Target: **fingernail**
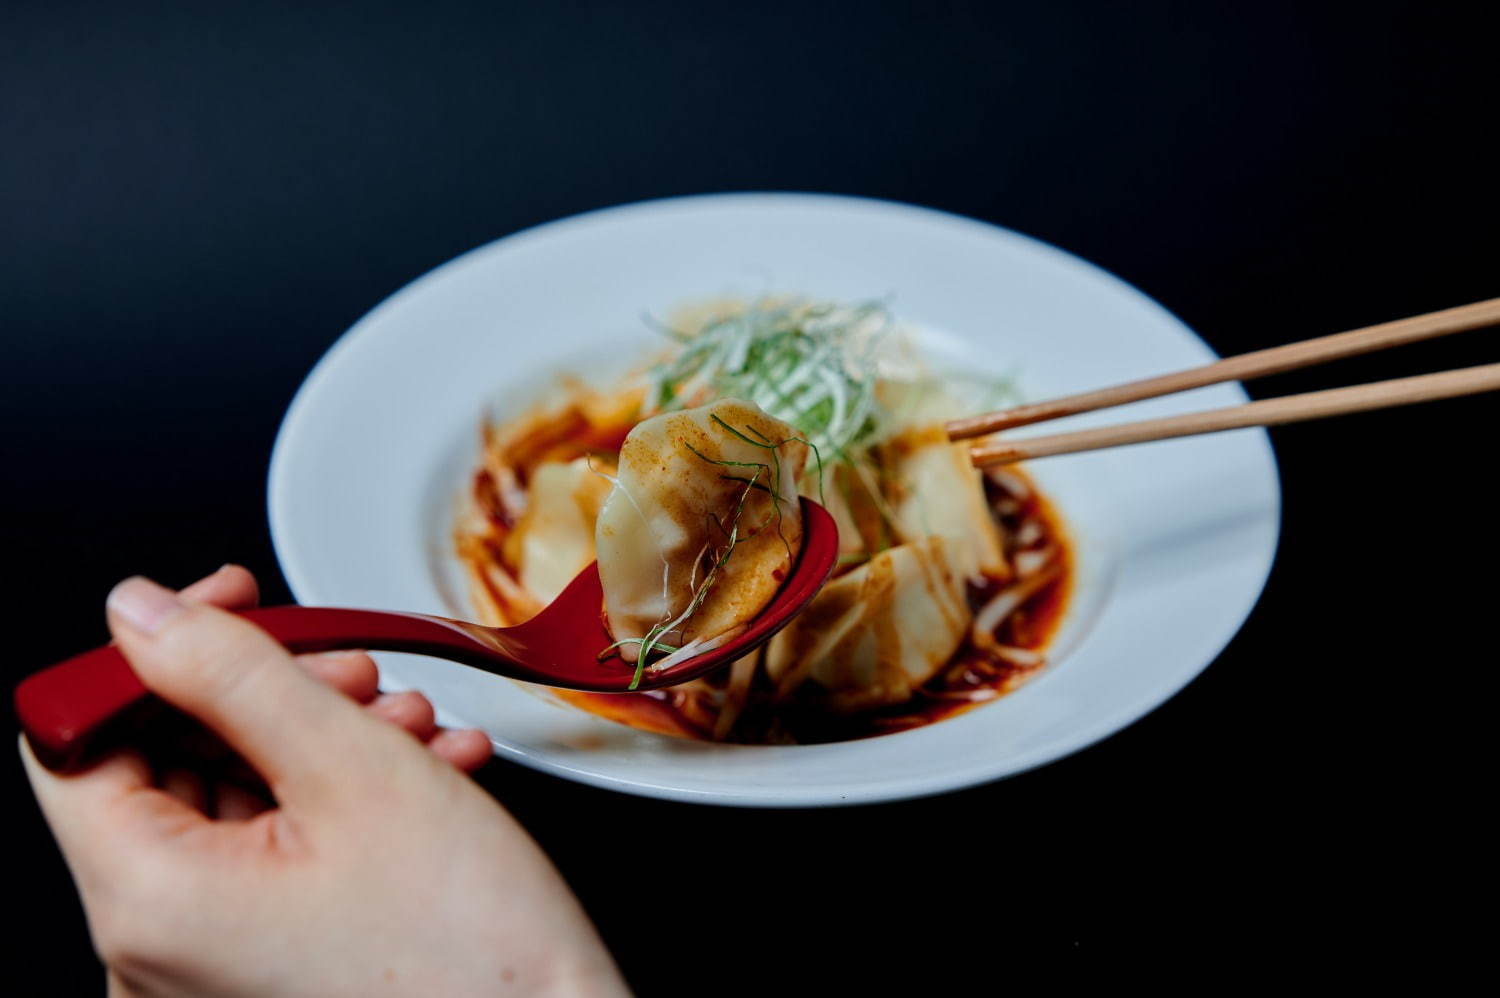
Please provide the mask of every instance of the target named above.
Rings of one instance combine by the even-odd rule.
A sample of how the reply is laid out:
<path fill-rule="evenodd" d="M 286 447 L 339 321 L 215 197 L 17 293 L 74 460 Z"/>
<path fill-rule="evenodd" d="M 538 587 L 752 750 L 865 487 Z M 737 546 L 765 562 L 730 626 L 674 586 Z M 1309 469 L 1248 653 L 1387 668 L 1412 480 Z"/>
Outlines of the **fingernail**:
<path fill-rule="evenodd" d="M 144 577 L 138 576 L 121 581 L 109 594 L 106 603 L 108 609 L 135 630 L 147 635 L 154 635 L 167 620 L 184 609 L 184 605 L 173 592 Z"/>

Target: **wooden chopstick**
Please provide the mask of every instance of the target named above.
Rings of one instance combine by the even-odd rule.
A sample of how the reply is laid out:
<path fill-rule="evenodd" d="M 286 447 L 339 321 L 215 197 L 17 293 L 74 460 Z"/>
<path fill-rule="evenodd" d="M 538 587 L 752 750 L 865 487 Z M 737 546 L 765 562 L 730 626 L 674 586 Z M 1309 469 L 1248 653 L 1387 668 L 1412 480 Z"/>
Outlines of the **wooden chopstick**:
<path fill-rule="evenodd" d="M 1029 459 L 1256 426 L 1276 425 L 1484 392 L 1500 390 L 1500 363 L 1259 401 L 1237 406 L 1094 429 L 986 444 L 972 449 L 971 454 L 975 466 L 1002 464 Z"/>
<path fill-rule="evenodd" d="M 949 422 L 945 427 L 951 440 L 961 440 L 1015 427 L 1114 406 L 1232 380 L 1247 380 L 1414 342 L 1500 323 L 1500 298 L 1480 302 L 1226 358 L 1207 365 L 1111 387 Z"/>

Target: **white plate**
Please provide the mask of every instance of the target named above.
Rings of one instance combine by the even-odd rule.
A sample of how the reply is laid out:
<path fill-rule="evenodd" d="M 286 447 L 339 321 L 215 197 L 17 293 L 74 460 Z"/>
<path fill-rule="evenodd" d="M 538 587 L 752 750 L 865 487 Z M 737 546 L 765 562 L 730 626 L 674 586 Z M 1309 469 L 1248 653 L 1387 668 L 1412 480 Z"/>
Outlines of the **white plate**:
<path fill-rule="evenodd" d="M 629 364 L 659 342 L 641 319 L 694 299 L 780 292 L 839 299 L 887 297 L 897 318 L 926 330 L 936 363 L 998 373 L 1018 372 L 1023 394 L 1038 399 L 1207 362 L 1215 356 L 1189 329 L 1143 294 L 1074 256 L 1004 229 L 935 211 L 865 199 L 789 194 L 741 194 L 663 200 L 594 212 L 527 230 L 472 251 L 406 286 L 357 323 L 316 366 L 287 412 L 272 459 L 268 501 L 276 550 L 293 592 L 302 603 L 468 614 L 448 536 L 454 503 L 475 461 L 480 414 L 526 404 L 559 369 Z M 683 800 L 745 805 L 823 805 L 898 799 L 968 786 L 1048 762 L 1111 734 L 1156 707 L 1206 667 L 1234 635 L 1255 603 L 1272 563 L 1279 528 L 1279 490 L 1272 452 L 1262 430 L 1245 430 L 1035 462 L 1030 469 L 1059 504 L 1077 539 L 1081 577 L 1050 666 L 1014 694 L 924 729 L 851 742 L 799 747 L 723 746 L 643 734 L 545 699 L 520 685 L 449 663 L 409 656 L 381 656 L 387 685 L 425 690 L 445 723 L 483 728 L 500 755 L 528 766 L 611 789 Z M 1223 385 L 1045 426 L 1045 431 L 1237 403 L 1246 397 L 1237 385 Z"/>

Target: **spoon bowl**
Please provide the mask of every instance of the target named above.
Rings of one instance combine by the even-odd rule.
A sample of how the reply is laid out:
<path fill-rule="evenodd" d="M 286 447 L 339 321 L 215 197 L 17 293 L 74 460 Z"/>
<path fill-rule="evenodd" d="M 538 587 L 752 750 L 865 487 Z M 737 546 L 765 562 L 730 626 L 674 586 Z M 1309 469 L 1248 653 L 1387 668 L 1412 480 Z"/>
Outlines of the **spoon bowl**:
<path fill-rule="evenodd" d="M 352 609 L 281 606 L 250 610 L 241 613 L 295 653 L 356 649 L 414 653 L 450 660 L 507 678 L 574 690 L 613 693 L 662 688 L 695 679 L 732 662 L 762 645 L 791 620 L 827 582 L 837 559 L 838 535 L 833 517 L 818 503 L 802 498 L 804 540 L 792 570 L 768 606 L 738 635 L 718 646 L 659 670 L 644 669 L 636 683 L 636 667 L 609 653 L 612 639 L 605 625 L 603 594 L 597 564 L 592 562 L 541 612 L 521 625 L 499 628 L 423 614 Z M 129 727 L 121 722 L 156 702 L 115 646 L 109 645 L 82 654 L 29 676 L 15 690 L 16 713 L 39 758 L 54 768 L 70 768 L 98 751 L 107 735 Z"/>

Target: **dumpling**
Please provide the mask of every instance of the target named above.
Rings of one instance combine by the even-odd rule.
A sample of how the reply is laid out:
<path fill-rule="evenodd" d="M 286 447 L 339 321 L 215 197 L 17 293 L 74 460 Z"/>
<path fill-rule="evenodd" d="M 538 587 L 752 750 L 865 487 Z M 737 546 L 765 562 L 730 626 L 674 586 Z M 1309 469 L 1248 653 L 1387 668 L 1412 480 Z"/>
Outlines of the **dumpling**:
<path fill-rule="evenodd" d="M 828 583 L 814 600 L 769 643 L 765 665 L 779 696 L 787 696 L 809 679 L 819 684 L 832 710 L 849 711 L 905 701 L 949 660 L 961 643 L 973 619 L 966 596 L 961 544 L 941 537 L 931 537 L 880 552 L 864 565 Z"/>
<path fill-rule="evenodd" d="M 526 511 L 505 541 L 507 559 L 517 567 L 519 583 L 545 605 L 555 599 L 580 571 L 595 559 L 595 522 L 611 486 L 606 467 L 593 469 L 584 457 L 567 463 L 545 462 L 533 468 L 529 482 L 529 500 Z"/>
<path fill-rule="evenodd" d="M 608 625 L 624 657 L 632 662 L 647 635 L 671 647 L 693 646 L 705 650 L 735 633 L 767 605 L 789 572 L 802 541 L 802 520 L 796 485 L 810 451 L 796 430 L 748 402 L 726 398 L 703 407 L 653 416 L 634 427 L 622 445 L 616 482 L 598 517 L 595 539 Z"/>
<path fill-rule="evenodd" d="M 979 470 L 971 465 L 967 445 L 951 443 L 941 425 L 906 432 L 884 445 L 882 453 L 888 473 L 888 498 L 900 539 L 909 542 L 930 536 L 941 536 L 958 542 L 954 555 L 959 573 L 966 578 L 976 578 L 982 575 L 1004 580 L 1010 576 L 999 526 L 988 509 Z"/>
<path fill-rule="evenodd" d="M 882 497 L 879 491 L 879 469 L 867 462 L 857 468 L 851 463 L 840 462 L 827 465 L 822 482 L 804 480 L 803 494 L 817 495 L 837 525 L 839 557 L 846 562 L 862 561 L 866 552 L 889 546 L 891 533 L 883 511 Z"/>

